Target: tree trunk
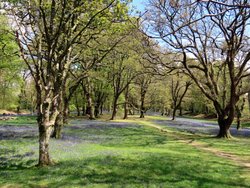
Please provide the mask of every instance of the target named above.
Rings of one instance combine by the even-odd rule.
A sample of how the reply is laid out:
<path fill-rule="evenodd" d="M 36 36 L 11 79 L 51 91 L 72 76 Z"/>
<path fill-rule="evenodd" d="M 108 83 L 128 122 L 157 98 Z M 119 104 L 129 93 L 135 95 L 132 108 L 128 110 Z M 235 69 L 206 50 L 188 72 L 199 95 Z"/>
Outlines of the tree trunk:
<path fill-rule="evenodd" d="M 175 120 L 177 108 L 173 108 L 172 120 Z"/>
<path fill-rule="evenodd" d="M 68 103 L 64 103 L 64 106 L 62 114 L 63 112 L 63 122 L 64 124 L 68 124 L 69 112 L 69 103 L 67 102 Z"/>
<path fill-rule="evenodd" d="M 129 86 L 127 86 L 127 88 L 125 90 L 125 96 L 124 111 L 124 115 L 123 119 L 127 119 L 128 117 L 128 98 L 129 90 Z"/>
<path fill-rule="evenodd" d="M 38 166 L 47 166 L 53 164 L 53 163 L 50 158 L 49 151 L 49 139 L 51 134 L 52 128 L 52 126 L 47 127 L 45 123 L 39 125 L 39 161 Z"/>
<path fill-rule="evenodd" d="M 96 119 L 94 117 L 93 107 L 92 104 L 92 100 L 90 97 L 87 103 L 88 103 L 86 110 L 86 114 L 89 115 L 89 119 L 92 120 Z"/>
<path fill-rule="evenodd" d="M 86 113 L 87 114 L 89 115 L 89 119 L 92 120 L 96 119 L 94 117 L 94 112 L 92 99 L 90 91 L 91 90 L 90 87 L 90 83 L 87 83 L 89 84 L 83 86 L 84 91 L 86 98 L 87 102 Z"/>
<path fill-rule="evenodd" d="M 85 116 L 86 114 L 86 106 L 85 101 L 82 106 L 82 116 Z"/>
<path fill-rule="evenodd" d="M 237 106 L 236 105 L 236 110 L 237 124 L 237 129 L 238 131 L 241 127 L 241 114 L 242 116 L 240 108 Z"/>
<path fill-rule="evenodd" d="M 100 111 L 100 115 L 103 115 L 103 104 L 101 104 Z"/>
<path fill-rule="evenodd" d="M 99 111 L 100 107 L 100 104 L 98 103 L 97 102 L 95 106 L 94 113 L 95 117 L 98 118 L 100 114 L 100 109 Z"/>
<path fill-rule="evenodd" d="M 183 116 L 182 110 L 182 106 L 180 106 L 179 109 L 179 116 Z"/>
<path fill-rule="evenodd" d="M 113 105 L 113 109 L 111 119 L 109 120 L 114 120 L 116 116 L 117 112 L 117 108 L 118 106 L 117 105 L 118 97 L 114 97 Z"/>
<path fill-rule="evenodd" d="M 140 118 L 144 118 L 145 117 L 144 112 L 145 114 L 145 105 L 144 107 L 145 96 L 144 92 L 142 93 L 141 94 L 141 101 L 140 114 Z"/>
<path fill-rule="evenodd" d="M 77 110 L 77 116 L 79 117 L 81 113 L 80 108 L 77 104 L 76 108 Z"/>
<path fill-rule="evenodd" d="M 124 115 L 123 119 L 127 119 L 128 117 L 128 105 L 126 101 L 124 104 Z"/>
<path fill-rule="evenodd" d="M 55 122 L 53 132 L 51 136 L 52 137 L 58 139 L 59 139 L 61 138 L 61 134 L 63 126 L 64 119 L 63 116 L 64 115 L 63 112 L 64 108 L 63 99 L 63 92 L 65 91 L 61 91 L 58 93 L 60 93 L 57 99 L 57 103 L 56 104 L 58 109 L 56 110 L 58 110 L 58 114 L 55 119 Z"/>
<path fill-rule="evenodd" d="M 66 96 L 66 92 L 64 90 L 63 95 L 63 109 L 62 107 L 63 111 L 62 109 L 63 113 L 62 111 L 63 115 L 63 124 L 68 124 L 69 112 L 69 107 L 70 99 L 73 97 L 71 97 L 73 94 L 69 97 Z"/>
<path fill-rule="evenodd" d="M 216 137 L 219 138 L 232 138 L 230 131 L 231 130 L 229 130 L 234 118 L 232 117 L 225 118 L 225 116 L 223 115 L 219 116 L 221 115 L 218 116 L 219 132 Z"/>
<path fill-rule="evenodd" d="M 219 138 L 232 138 L 229 128 L 229 126 L 223 125 L 219 125 L 219 129 L 220 127 L 219 132 L 217 136 Z"/>
<path fill-rule="evenodd" d="M 51 135 L 52 138 L 61 139 L 62 135 L 63 121 L 63 117 L 61 113 L 62 112 L 60 112 L 56 119 L 53 131 Z"/>
<path fill-rule="evenodd" d="M 77 94 L 75 94 L 75 104 L 77 112 L 77 115 L 79 118 L 80 114 L 80 108 L 78 100 Z"/>
<path fill-rule="evenodd" d="M 247 98 L 248 102 L 248 107 L 250 113 L 250 92 L 248 92 L 248 100 Z"/>

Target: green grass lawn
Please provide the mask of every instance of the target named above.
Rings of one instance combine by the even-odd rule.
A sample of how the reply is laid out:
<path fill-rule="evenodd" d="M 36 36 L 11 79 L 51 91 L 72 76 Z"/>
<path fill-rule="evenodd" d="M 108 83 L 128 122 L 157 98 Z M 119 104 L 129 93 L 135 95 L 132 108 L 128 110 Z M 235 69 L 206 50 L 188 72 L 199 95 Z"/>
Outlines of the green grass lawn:
<path fill-rule="evenodd" d="M 214 187 L 218 188 L 223 187 L 227 188 L 232 187 L 250 187 L 250 174 L 249 170 L 237 165 L 234 161 L 218 157 L 211 153 L 202 151 L 192 146 L 179 141 L 176 137 L 175 132 L 163 132 L 153 127 L 148 126 L 146 122 L 132 121 L 128 123 L 122 122 L 107 122 L 93 126 L 89 126 L 82 120 L 77 121 L 73 121 L 70 126 L 66 127 L 64 131 L 67 137 L 61 140 L 51 140 L 50 144 L 51 154 L 52 158 L 58 163 L 55 166 L 43 168 L 38 168 L 34 166 L 37 162 L 38 154 L 38 147 L 37 138 L 20 138 L 16 139 L 0 140 L 0 187 L 98 187 L 102 188 L 109 187 L 181 187 L 185 188 L 204 187 Z M 199 137 L 200 141 L 204 142 L 213 147 L 225 149 L 233 148 L 233 151 L 250 155 L 250 152 L 244 144 L 250 143 L 247 139 L 234 141 L 214 140 L 204 137 Z M 183 139 L 180 133 L 179 139 Z"/>

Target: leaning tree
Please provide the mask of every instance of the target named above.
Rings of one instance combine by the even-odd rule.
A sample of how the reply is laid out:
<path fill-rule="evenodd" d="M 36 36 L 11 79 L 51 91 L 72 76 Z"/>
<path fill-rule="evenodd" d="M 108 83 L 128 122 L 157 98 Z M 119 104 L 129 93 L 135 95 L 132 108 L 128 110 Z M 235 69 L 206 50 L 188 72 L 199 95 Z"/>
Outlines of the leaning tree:
<path fill-rule="evenodd" d="M 152 36 L 159 38 L 166 47 L 171 51 L 179 54 L 174 65 L 192 78 L 192 79 L 207 98 L 212 101 L 218 117 L 219 130 L 218 137 L 224 137 L 228 138 L 231 136 L 229 130 L 235 116 L 235 107 L 241 95 L 247 92 L 247 88 L 243 84 L 245 79 L 249 76 L 249 61 L 250 57 L 249 40 L 249 33 L 247 33 L 249 26 L 250 11 L 247 0 L 213 1 L 195 1 L 187 0 L 183 1 L 161 0 L 150 0 L 150 10 L 147 15 L 148 23 L 148 32 Z"/>

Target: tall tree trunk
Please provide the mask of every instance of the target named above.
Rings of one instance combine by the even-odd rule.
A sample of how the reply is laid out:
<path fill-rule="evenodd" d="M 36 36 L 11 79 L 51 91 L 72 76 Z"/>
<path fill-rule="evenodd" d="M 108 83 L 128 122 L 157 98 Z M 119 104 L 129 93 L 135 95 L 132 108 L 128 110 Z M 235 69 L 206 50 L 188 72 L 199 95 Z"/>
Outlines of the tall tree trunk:
<path fill-rule="evenodd" d="M 85 116 L 86 114 L 86 105 L 85 101 L 82 105 L 82 116 Z"/>
<path fill-rule="evenodd" d="M 172 120 L 175 120 L 177 108 L 175 106 L 173 109 Z"/>
<path fill-rule="evenodd" d="M 60 93 L 57 100 L 58 109 L 59 113 L 56 118 L 53 131 L 51 137 L 54 138 L 59 139 L 61 138 L 61 134 L 63 126 L 64 119 L 63 116 L 63 111 L 64 107 L 63 100 L 63 92 L 65 91 L 60 91 Z"/>
<path fill-rule="evenodd" d="M 77 94 L 75 94 L 75 104 L 77 112 L 77 115 L 79 118 L 80 114 L 80 108 L 78 100 Z"/>
<path fill-rule="evenodd" d="M 76 109 L 77 107 L 77 116 L 80 117 L 81 111 L 80 112 L 80 107 L 77 105 Z"/>
<path fill-rule="evenodd" d="M 54 126 L 53 133 L 52 131 L 51 137 L 53 138 L 60 139 L 62 136 L 63 120 L 62 112 L 60 112 L 56 119 Z"/>
<path fill-rule="evenodd" d="M 49 141 L 52 130 L 52 126 L 47 126 L 47 122 L 42 122 L 44 123 L 39 124 L 39 161 L 38 166 L 47 166 L 53 164 L 53 163 L 50 158 L 49 151 Z"/>
<path fill-rule="evenodd" d="M 95 104 L 94 113 L 95 117 L 98 118 L 100 114 L 100 109 L 99 111 L 100 107 L 100 104 L 98 103 Z"/>
<path fill-rule="evenodd" d="M 50 104 L 49 102 L 45 102 L 46 100 L 46 98 L 43 102 L 42 97 L 42 86 L 39 81 L 36 84 L 37 95 L 36 99 L 37 98 L 36 102 L 37 104 L 37 120 L 39 131 L 39 157 L 38 166 L 47 166 L 52 164 L 49 153 L 49 141 L 51 134 L 53 123 L 52 125 L 49 121 L 50 117 Z"/>
<path fill-rule="evenodd" d="M 129 86 L 127 86 L 125 90 L 125 95 L 124 110 L 124 115 L 123 119 L 127 119 L 128 117 L 128 100 L 129 90 Z"/>
<path fill-rule="evenodd" d="M 237 124 L 237 129 L 238 131 L 241 127 L 241 114 L 242 116 L 240 108 L 237 106 L 236 105 L 236 110 Z"/>
<path fill-rule="evenodd" d="M 249 113 L 250 111 L 250 92 L 248 92 L 248 103 Z"/>
<path fill-rule="evenodd" d="M 87 103 L 86 114 L 90 115 L 89 116 L 89 119 L 92 120 L 96 119 L 94 118 L 93 105 L 91 96 L 88 94 L 86 95 Z"/>
<path fill-rule="evenodd" d="M 182 111 L 182 106 L 180 104 L 179 111 L 179 116 L 183 116 Z"/>
<path fill-rule="evenodd" d="M 53 164 L 52 160 L 50 159 L 49 150 L 49 141 L 53 128 L 54 123 L 55 125 L 55 120 L 58 115 L 57 109 L 56 102 L 55 103 L 52 110 L 51 109 L 51 103 L 49 98 L 45 99 L 43 103 L 41 101 L 41 93 L 37 94 L 38 98 L 37 99 L 38 109 L 38 113 L 37 120 L 39 128 L 39 159 L 38 166 L 47 166 Z"/>
<path fill-rule="evenodd" d="M 145 108 L 144 104 L 145 98 L 145 94 L 143 91 L 141 94 L 141 101 L 140 114 L 140 118 L 144 118 L 145 117 L 144 112 L 145 114 Z"/>
<path fill-rule="evenodd" d="M 91 87 L 89 78 L 87 78 L 86 81 L 87 83 L 85 85 L 81 84 L 83 85 L 83 89 L 86 97 L 87 102 L 86 113 L 87 114 L 89 115 L 89 119 L 92 120 L 96 119 L 95 118 L 94 115 L 94 111 L 92 99 L 91 92 Z"/>
<path fill-rule="evenodd" d="M 103 102 L 100 107 L 100 115 L 103 115 Z"/>
<path fill-rule="evenodd" d="M 114 120 L 116 116 L 117 112 L 117 107 L 118 107 L 117 103 L 118 99 L 118 96 L 115 96 L 113 102 L 113 106 L 111 119 L 109 120 Z"/>
<path fill-rule="evenodd" d="M 128 107 L 128 103 L 126 101 L 124 104 L 124 115 L 123 119 L 127 119 L 128 117 L 128 110 L 129 112 Z"/>
<path fill-rule="evenodd" d="M 64 98 L 64 102 L 63 113 L 62 111 L 63 115 L 63 122 L 64 124 L 68 124 L 69 112 L 69 100 L 65 99 Z"/>

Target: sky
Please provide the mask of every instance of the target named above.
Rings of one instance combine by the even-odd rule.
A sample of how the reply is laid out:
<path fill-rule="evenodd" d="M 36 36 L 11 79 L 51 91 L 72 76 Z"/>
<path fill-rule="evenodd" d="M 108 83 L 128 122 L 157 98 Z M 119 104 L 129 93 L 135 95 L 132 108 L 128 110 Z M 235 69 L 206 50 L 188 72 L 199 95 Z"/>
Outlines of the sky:
<path fill-rule="evenodd" d="M 131 6 L 132 5 L 135 9 L 136 7 L 137 12 L 138 11 L 144 12 L 142 11 L 144 10 L 146 1 L 144 0 L 132 0 Z"/>

